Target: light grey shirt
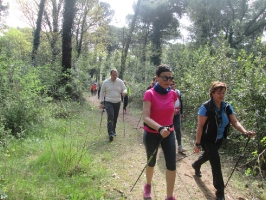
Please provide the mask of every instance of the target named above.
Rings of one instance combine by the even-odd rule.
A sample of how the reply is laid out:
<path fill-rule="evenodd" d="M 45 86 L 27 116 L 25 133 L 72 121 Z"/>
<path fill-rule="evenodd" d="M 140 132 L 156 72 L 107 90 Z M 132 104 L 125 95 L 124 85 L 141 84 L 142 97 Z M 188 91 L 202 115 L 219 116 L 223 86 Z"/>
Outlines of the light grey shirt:
<path fill-rule="evenodd" d="M 121 101 L 121 93 L 127 93 L 127 91 L 126 87 L 124 83 L 121 79 L 117 78 L 116 79 L 114 82 L 110 79 L 112 78 L 110 76 L 109 78 L 104 81 L 103 81 L 100 93 L 100 102 L 104 102 L 104 96 L 106 101 L 113 103 L 117 103 Z"/>

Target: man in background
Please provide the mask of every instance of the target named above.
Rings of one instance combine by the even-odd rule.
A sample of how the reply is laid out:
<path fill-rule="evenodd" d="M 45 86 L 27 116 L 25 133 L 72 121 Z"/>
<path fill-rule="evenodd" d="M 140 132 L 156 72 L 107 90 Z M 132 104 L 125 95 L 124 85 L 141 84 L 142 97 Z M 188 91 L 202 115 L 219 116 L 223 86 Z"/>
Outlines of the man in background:
<path fill-rule="evenodd" d="M 113 141 L 114 136 L 116 136 L 116 126 L 119 113 L 119 111 L 121 103 L 121 94 L 123 97 L 127 94 L 127 90 L 126 87 L 124 83 L 121 79 L 118 78 L 118 72 L 116 69 L 112 69 L 110 73 L 110 77 L 103 81 L 101 88 L 100 95 L 100 104 L 99 108 L 101 109 L 105 108 L 107 115 L 107 129 L 110 141 Z M 104 97 L 104 93 L 105 95 L 105 100 Z"/>

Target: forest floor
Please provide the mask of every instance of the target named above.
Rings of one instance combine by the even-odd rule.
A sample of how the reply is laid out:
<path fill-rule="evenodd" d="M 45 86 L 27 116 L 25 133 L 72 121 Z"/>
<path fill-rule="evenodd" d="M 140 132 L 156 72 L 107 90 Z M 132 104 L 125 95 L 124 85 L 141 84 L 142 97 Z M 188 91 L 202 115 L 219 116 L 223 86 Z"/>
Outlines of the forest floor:
<path fill-rule="evenodd" d="M 103 113 L 102 120 L 101 131 L 103 135 L 106 134 L 106 142 L 102 148 L 109 152 L 110 158 L 106 162 L 107 169 L 112 175 L 103 180 L 103 187 L 106 191 L 105 199 L 121 199 L 139 200 L 143 199 L 142 195 L 145 182 L 145 170 L 134 187 L 132 188 L 145 166 L 146 164 L 146 158 L 144 146 L 142 140 L 142 135 L 143 131 L 142 126 L 143 122 L 137 123 L 140 121 L 140 117 L 132 114 L 130 108 L 128 109 L 128 113 L 124 115 L 124 124 L 123 121 L 123 117 L 122 108 L 120 108 L 120 112 L 118 120 L 117 131 L 117 135 L 112 142 L 108 142 L 108 136 L 106 130 L 106 113 Z M 184 200 L 215 200 L 215 190 L 212 183 L 212 177 L 211 168 L 209 162 L 203 164 L 201 169 L 202 177 L 200 178 L 194 175 L 194 171 L 191 165 L 198 157 L 200 154 L 193 153 L 193 139 L 188 137 L 183 132 L 182 137 L 183 148 L 187 149 L 186 154 L 177 153 L 176 161 L 177 167 L 177 171 L 174 192 L 177 199 Z M 251 180 L 239 181 L 237 169 L 228 183 L 225 192 L 225 200 L 257 200 L 260 198 L 254 197 L 251 188 L 254 186 Z M 165 167 L 164 156 L 160 147 L 157 156 L 157 163 L 155 167 L 155 171 L 152 184 L 152 190 L 153 200 L 161 200 L 165 199 L 166 192 L 165 175 Z M 232 171 L 233 163 L 230 167 L 226 162 L 222 162 L 222 168 L 224 176 L 224 182 L 226 183 Z M 90 103 L 98 109 L 99 101 L 96 96 L 86 98 Z M 225 159 L 221 151 L 221 160 Z M 97 110 L 100 116 L 101 111 Z"/>

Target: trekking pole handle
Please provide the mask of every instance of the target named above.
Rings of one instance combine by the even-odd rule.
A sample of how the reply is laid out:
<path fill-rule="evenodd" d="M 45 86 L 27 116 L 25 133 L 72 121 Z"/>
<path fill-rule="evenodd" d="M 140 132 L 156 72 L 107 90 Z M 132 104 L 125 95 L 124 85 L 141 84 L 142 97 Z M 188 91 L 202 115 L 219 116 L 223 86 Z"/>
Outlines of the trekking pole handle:
<path fill-rule="evenodd" d="M 244 134 L 244 136 L 246 136 L 250 138 L 252 138 L 257 134 L 253 131 L 246 131 Z"/>
<path fill-rule="evenodd" d="M 162 126 L 158 128 L 158 131 L 160 135 L 164 138 L 168 136 L 170 133 L 170 132 L 174 131 L 174 128 L 172 127 L 166 126 Z M 167 130 L 169 132 L 168 135 L 166 135 L 165 137 L 164 132 L 163 130 Z"/>

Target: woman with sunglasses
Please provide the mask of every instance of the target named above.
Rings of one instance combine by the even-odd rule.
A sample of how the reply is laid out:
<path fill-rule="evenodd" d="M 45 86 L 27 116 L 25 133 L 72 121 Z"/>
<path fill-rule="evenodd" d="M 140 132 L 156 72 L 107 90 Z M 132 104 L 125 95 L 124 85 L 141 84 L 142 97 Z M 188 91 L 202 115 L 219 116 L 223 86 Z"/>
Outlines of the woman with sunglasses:
<path fill-rule="evenodd" d="M 236 118 L 234 111 L 232 107 L 228 102 L 223 102 L 224 98 L 227 87 L 225 83 L 221 82 L 213 82 L 210 87 L 210 99 L 201 106 L 198 112 L 198 124 L 196 134 L 196 139 L 194 147 L 194 152 L 198 153 L 201 146 L 204 152 L 202 154 L 192 165 L 195 171 L 195 176 L 201 177 L 201 170 L 200 172 L 201 165 L 207 161 L 209 161 L 211 166 L 213 178 L 213 184 L 216 190 L 216 200 L 224 200 L 224 187 L 225 189 L 221 168 L 220 157 L 218 151 L 222 144 L 224 138 L 228 137 L 227 136 L 229 125 L 231 123 L 233 127 L 243 134 L 252 137 L 256 134 L 251 131 L 247 131 L 240 123 Z"/>
<path fill-rule="evenodd" d="M 157 82 L 154 87 L 146 91 L 143 98 L 143 111 L 144 129 L 143 140 L 146 150 L 147 159 L 146 176 L 146 183 L 144 187 L 144 191 L 143 195 L 144 199 L 151 199 L 152 197 L 151 190 L 152 180 L 154 172 L 154 167 L 156 163 L 156 157 L 159 145 L 161 145 L 164 154 L 166 166 L 166 194 L 167 192 L 166 200 L 176 200 L 173 194 L 176 174 L 176 151 L 175 136 L 173 126 L 174 104 L 177 99 L 177 95 L 175 91 L 171 90 L 170 83 L 173 79 L 171 70 L 169 66 L 161 64 L 163 65 L 158 66 L 156 73 L 156 78 Z"/>

